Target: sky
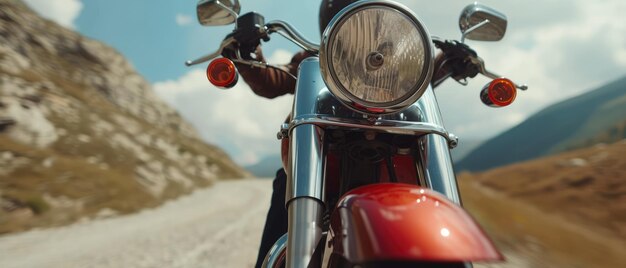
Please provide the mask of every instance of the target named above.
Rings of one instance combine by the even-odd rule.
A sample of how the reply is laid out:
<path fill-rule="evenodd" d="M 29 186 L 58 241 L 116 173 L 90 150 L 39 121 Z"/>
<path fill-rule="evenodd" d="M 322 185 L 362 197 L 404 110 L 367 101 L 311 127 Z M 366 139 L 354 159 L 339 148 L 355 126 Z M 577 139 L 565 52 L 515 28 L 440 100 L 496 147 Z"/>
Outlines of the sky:
<path fill-rule="evenodd" d="M 270 100 L 255 96 L 242 80 L 230 90 L 221 90 L 210 85 L 205 76 L 206 65 L 189 68 L 183 65 L 184 61 L 213 52 L 226 34 L 232 30 L 232 26 L 207 27 L 198 25 L 195 15 L 196 0 L 158 1 L 128 0 L 24 0 L 43 16 L 92 38 L 100 40 L 112 46 L 129 59 L 138 72 L 151 83 L 156 93 L 196 127 L 202 138 L 225 149 L 240 164 L 252 164 L 269 155 L 278 154 L 280 145 L 274 137 L 290 108 L 292 96 L 285 96 Z M 480 90 L 489 80 L 483 77 L 472 79 L 467 87 L 450 80 L 435 90 L 447 129 L 460 137 L 461 147 L 464 140 L 485 140 L 519 123 L 532 114 L 556 102 L 588 91 L 626 74 L 626 16 L 622 15 L 626 7 L 626 1 L 618 0 L 585 1 L 581 0 L 509 1 L 486 0 L 481 2 L 507 15 L 508 25 L 506 36 L 499 42 L 466 41 L 485 60 L 487 68 L 516 82 L 529 84 L 529 90 L 518 94 L 516 101 L 508 107 L 495 109 L 484 106 L 478 96 Z M 317 15 L 320 1 L 316 0 L 293 1 L 283 0 L 242 0 L 242 13 L 255 11 L 264 15 L 267 21 L 278 19 L 287 21 L 312 41 L 319 42 Z M 463 7 L 473 1 L 437 1 L 406 0 L 400 2 L 414 11 L 434 36 L 449 39 L 459 39 L 458 16 Z M 262 47 L 271 64 L 286 63 L 299 48 L 277 35 Z"/>

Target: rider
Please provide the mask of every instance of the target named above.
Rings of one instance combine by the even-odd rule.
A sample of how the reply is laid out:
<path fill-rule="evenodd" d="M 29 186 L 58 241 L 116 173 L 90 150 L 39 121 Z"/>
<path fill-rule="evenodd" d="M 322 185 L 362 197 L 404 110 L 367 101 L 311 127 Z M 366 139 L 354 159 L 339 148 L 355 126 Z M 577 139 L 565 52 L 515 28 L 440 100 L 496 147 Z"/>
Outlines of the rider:
<path fill-rule="evenodd" d="M 301 61 L 312 55 L 304 51 L 301 51 L 293 56 L 290 63 L 276 68 L 259 68 L 244 64 L 236 63 L 239 74 L 257 95 L 268 98 L 274 98 L 286 94 L 293 94 L 295 90 L 297 70 Z M 263 261 L 267 253 L 276 240 L 287 232 L 287 211 L 285 205 L 286 179 L 286 174 L 283 168 L 277 171 L 276 176 L 273 182 L 273 191 L 270 208 L 268 212 L 257 259 L 256 267 L 261 267 Z M 341 9 L 358 0 L 322 0 L 319 12 L 319 21 L 320 33 L 323 32 L 330 21 Z M 266 62 L 259 45 L 255 53 L 257 61 Z M 441 60 L 436 60 L 436 65 Z"/>
<path fill-rule="evenodd" d="M 259 68 L 244 64 L 237 64 L 237 68 L 239 73 L 246 83 L 250 86 L 254 93 L 260 96 L 268 98 L 274 98 L 286 94 L 293 94 L 295 89 L 296 81 L 294 78 L 297 74 L 297 69 L 301 61 L 313 55 L 303 51 L 294 55 L 290 63 L 278 68 Z M 255 267 L 260 267 L 267 253 L 275 241 L 287 232 L 287 211 L 285 206 L 286 176 L 284 169 L 277 170 L 276 176 L 273 182 L 273 191 L 270 208 L 268 212 L 259 250 L 257 261 Z M 358 0 L 322 0 L 319 13 L 319 20 L 320 32 L 323 32 L 330 20 L 343 8 Z M 260 46 L 256 52 L 256 60 L 265 62 Z"/>

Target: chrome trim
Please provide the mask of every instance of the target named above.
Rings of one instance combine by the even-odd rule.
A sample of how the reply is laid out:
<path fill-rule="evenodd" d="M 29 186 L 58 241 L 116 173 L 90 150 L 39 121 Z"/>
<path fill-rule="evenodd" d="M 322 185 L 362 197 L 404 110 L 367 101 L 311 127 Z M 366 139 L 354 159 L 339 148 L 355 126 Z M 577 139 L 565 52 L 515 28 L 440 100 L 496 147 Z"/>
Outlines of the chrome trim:
<path fill-rule="evenodd" d="M 196 12 L 198 21 L 201 25 L 208 26 L 226 25 L 234 23 L 238 17 L 241 7 L 238 0 L 233 1 L 229 0 L 224 1 L 216 0 L 200 0 L 196 7 Z"/>
<path fill-rule="evenodd" d="M 316 199 L 305 197 L 301 197 L 292 200 L 288 205 L 288 236 L 286 266 L 288 268 L 301 268 L 308 267 L 315 249 L 322 235 L 322 215 L 324 211 L 324 207 L 320 201 Z"/>
<path fill-rule="evenodd" d="M 287 173 L 286 204 L 292 199 L 299 197 L 310 197 L 318 199 L 322 202 L 323 162 L 323 152 L 321 136 L 318 128 L 313 125 L 302 125 L 290 128 L 290 148 L 288 162 Z M 317 97 L 320 91 L 324 88 L 324 84 L 320 75 L 318 58 L 311 57 L 303 60 L 299 67 L 299 78 L 296 85 L 296 90 L 294 98 L 293 113 L 293 118 L 299 118 L 316 113 L 317 101 Z M 293 163 L 299 163 L 295 166 Z"/>
<path fill-rule="evenodd" d="M 473 64 L 477 65 L 480 73 L 489 78 L 494 79 L 502 78 L 503 77 L 490 71 L 486 69 L 485 64 L 483 59 L 479 57 L 470 57 L 470 61 L 471 60 Z M 517 83 L 513 83 L 516 88 L 522 90 L 527 90 L 528 88 L 529 87 L 525 84 L 519 85 Z"/>
<path fill-rule="evenodd" d="M 343 128 L 365 130 L 374 130 L 380 132 L 405 135 L 413 135 L 436 134 L 445 138 L 449 147 L 452 148 L 456 147 L 458 139 L 454 134 L 449 133 L 441 126 L 429 123 L 403 121 L 387 120 L 379 119 L 374 121 L 370 121 L 365 119 L 351 119 L 347 118 L 331 117 L 320 115 L 308 115 L 307 117 L 299 118 L 295 118 L 289 125 L 289 129 L 292 129 L 298 126 L 310 124 L 326 128 L 338 127 Z"/>
<path fill-rule="evenodd" d="M 287 268 L 300 267 L 307 267 L 316 246 L 322 234 L 322 215 L 324 211 L 323 200 L 323 162 L 324 157 L 322 136 L 324 131 L 315 125 L 307 124 L 291 128 L 290 146 L 287 167 L 286 207 L 287 205 L 289 224 L 288 222 Z M 293 116 L 299 118 L 316 113 L 318 98 L 318 94 L 324 89 L 325 85 L 320 74 L 319 62 L 317 58 L 312 57 L 304 60 L 299 64 L 298 79 L 294 95 Z"/>
<path fill-rule="evenodd" d="M 261 267 L 264 268 L 279 268 L 280 263 L 278 263 L 282 254 L 286 249 L 287 241 L 288 241 L 287 234 L 284 234 L 284 235 L 280 237 L 270 249 L 267 254 L 263 262 Z"/>
<path fill-rule="evenodd" d="M 211 60 L 216 57 L 220 56 L 223 50 L 227 47 L 236 42 L 234 38 L 230 37 L 224 40 L 223 40 L 220 46 L 217 51 L 194 60 L 189 60 L 185 62 L 185 66 L 190 66 L 205 62 Z"/>
<path fill-rule="evenodd" d="M 467 5 L 462 11 L 459 17 L 459 27 L 462 33 L 462 42 L 464 42 L 464 38 L 481 41 L 497 41 L 502 39 L 506 33 L 507 23 L 507 17 L 502 13 L 492 8 L 477 2 Z"/>
<path fill-rule="evenodd" d="M 305 38 L 294 28 L 286 22 L 279 20 L 274 20 L 269 22 L 265 26 L 265 30 L 269 34 L 276 32 L 284 37 L 299 46 L 303 49 L 315 55 L 319 54 L 319 45 L 316 44 L 309 41 Z"/>
<path fill-rule="evenodd" d="M 490 22 L 489 19 L 486 19 L 481 22 L 469 28 L 463 32 L 462 33 L 461 39 L 461 43 L 464 43 L 466 36 L 475 30 L 489 23 Z"/>
<path fill-rule="evenodd" d="M 425 138 L 424 150 L 421 154 L 423 158 L 422 161 L 423 166 L 426 170 L 426 178 L 428 187 L 440 193 L 444 194 L 447 198 L 460 205 L 460 196 L 450 154 L 448 141 L 440 135 L 429 134 L 424 136 Z M 433 90 L 430 86 L 424 93 L 416 105 L 423 111 L 423 121 L 432 124 L 443 126 L 443 122 Z"/>
<path fill-rule="evenodd" d="M 290 152 L 288 164 L 290 172 L 288 174 L 286 198 L 287 204 L 291 199 L 301 197 L 311 197 L 323 201 L 323 180 L 324 164 L 323 136 L 323 129 L 319 128 L 314 125 L 309 124 L 299 126 L 293 129 L 291 133 L 290 146 Z"/>
<path fill-rule="evenodd" d="M 320 66 L 323 77 L 333 95 L 341 101 L 348 107 L 358 112 L 373 115 L 381 115 L 395 113 L 409 106 L 417 101 L 429 85 L 433 72 L 434 50 L 430 34 L 424 25 L 410 9 L 396 2 L 385 0 L 363 0 L 349 5 L 340 11 L 329 23 L 322 36 L 320 47 Z M 419 82 L 413 94 L 403 100 L 386 103 L 376 104 L 366 103 L 358 98 L 349 93 L 338 83 L 333 79 L 327 57 L 331 39 L 332 39 L 338 24 L 342 22 L 345 17 L 361 9 L 370 7 L 372 6 L 381 6 L 391 8 L 401 12 L 413 20 L 418 31 L 421 33 L 424 44 L 425 53 L 425 73 L 423 73 L 423 80 Z M 375 108 L 382 109 L 382 112 L 374 112 L 366 110 L 365 108 Z M 358 107 L 354 105 L 355 103 L 364 107 Z"/>
<path fill-rule="evenodd" d="M 222 3 L 220 3 L 222 2 L 218 0 L 216 1 L 215 1 L 217 5 L 228 12 L 234 19 L 232 23 L 236 21 L 237 19 L 241 8 L 239 3 L 237 0 L 233 1 L 235 2 L 232 9 L 228 6 Z M 212 24 L 208 24 L 204 21 L 200 23 L 204 25 L 210 25 Z"/>

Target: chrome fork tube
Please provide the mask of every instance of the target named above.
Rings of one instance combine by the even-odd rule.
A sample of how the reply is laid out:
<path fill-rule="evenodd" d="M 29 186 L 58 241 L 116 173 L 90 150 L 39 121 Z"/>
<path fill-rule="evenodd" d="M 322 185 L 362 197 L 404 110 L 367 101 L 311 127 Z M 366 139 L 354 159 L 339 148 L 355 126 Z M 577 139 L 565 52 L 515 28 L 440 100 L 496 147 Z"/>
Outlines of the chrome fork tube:
<path fill-rule="evenodd" d="M 288 212 L 288 219 L 289 223 L 288 234 L 295 234 L 292 236 L 288 235 L 286 267 L 302 268 L 309 267 L 313 253 L 322 235 L 322 215 L 324 208 L 322 204 L 316 199 L 305 197 L 301 197 L 293 200 L 289 203 Z"/>
<path fill-rule="evenodd" d="M 456 179 L 449 150 L 448 141 L 440 135 L 432 134 L 428 134 L 422 139 L 424 151 L 422 152 L 423 158 L 423 166 L 425 169 L 427 183 L 430 188 L 447 196 L 447 198 L 460 205 L 460 198 Z M 417 103 L 418 106 L 422 112 L 423 122 L 435 124 L 444 127 L 443 122 L 433 90 L 430 86 L 422 96 Z"/>
<path fill-rule="evenodd" d="M 315 125 L 305 124 L 293 128 L 290 134 L 290 145 L 289 168 L 287 184 L 286 201 L 288 206 L 290 200 L 294 198 L 305 197 L 309 197 L 317 199 L 321 202 L 323 200 L 322 195 L 323 167 L 324 153 L 322 140 L 323 130 Z"/>
<path fill-rule="evenodd" d="M 288 234 L 286 268 L 293 268 L 308 267 L 314 251 L 322 235 L 322 216 L 324 211 L 323 198 L 323 177 L 324 165 L 323 130 L 313 125 L 306 124 L 293 127 L 290 131 L 290 148 L 287 172 L 286 204 L 288 212 Z M 299 65 L 299 74 L 294 98 L 293 117 L 294 121 L 316 115 L 318 95 L 325 86 L 320 74 L 318 58 L 307 58 Z"/>

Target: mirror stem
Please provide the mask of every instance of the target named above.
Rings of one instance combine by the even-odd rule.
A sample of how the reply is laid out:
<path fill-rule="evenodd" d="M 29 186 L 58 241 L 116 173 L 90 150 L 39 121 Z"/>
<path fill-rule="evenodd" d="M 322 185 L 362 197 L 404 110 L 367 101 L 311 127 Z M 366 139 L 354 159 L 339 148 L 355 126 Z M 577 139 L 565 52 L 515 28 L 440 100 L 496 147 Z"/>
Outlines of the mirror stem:
<path fill-rule="evenodd" d="M 226 6 L 219 1 L 216 1 L 216 4 L 223 8 L 223 9 L 228 11 L 235 19 L 235 21 L 236 21 L 238 17 L 238 13 L 233 10 L 230 8 Z M 237 24 L 235 22 L 235 29 L 237 28 Z"/>
<path fill-rule="evenodd" d="M 465 43 L 464 42 L 466 35 L 479 28 L 489 23 L 490 22 L 489 19 L 486 19 L 481 22 L 475 25 L 468 29 L 464 32 L 462 33 L 461 42 L 461 43 Z"/>

